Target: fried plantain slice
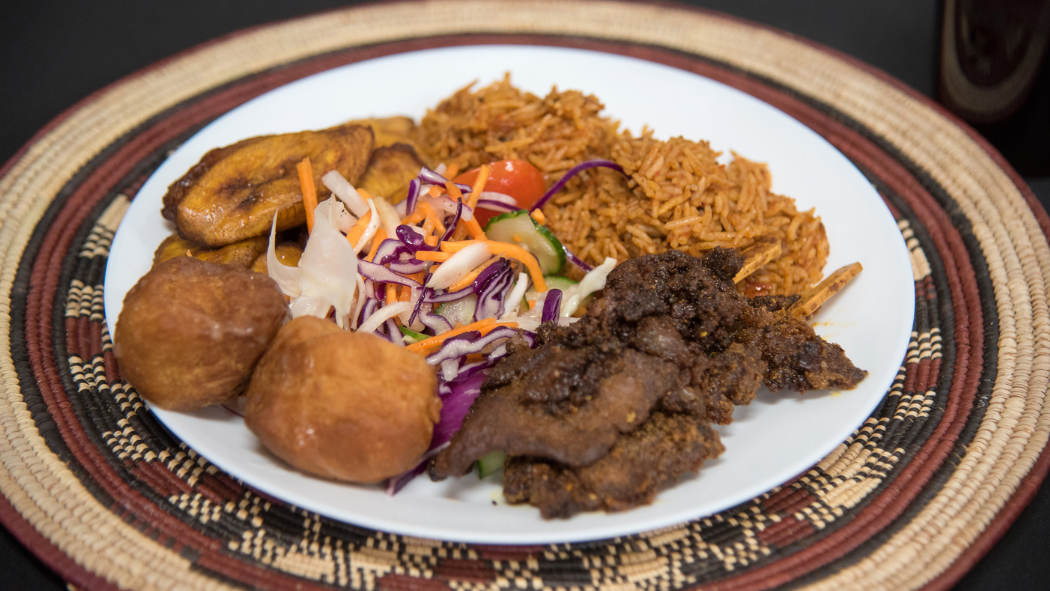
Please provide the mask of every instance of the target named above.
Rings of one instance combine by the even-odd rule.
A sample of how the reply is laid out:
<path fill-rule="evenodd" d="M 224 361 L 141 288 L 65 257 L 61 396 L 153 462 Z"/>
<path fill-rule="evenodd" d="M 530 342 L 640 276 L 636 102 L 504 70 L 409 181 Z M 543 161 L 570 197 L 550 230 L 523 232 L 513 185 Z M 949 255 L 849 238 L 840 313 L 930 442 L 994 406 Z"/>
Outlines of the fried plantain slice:
<path fill-rule="evenodd" d="M 190 190 L 201 178 L 207 172 L 218 162 L 227 156 L 240 149 L 271 136 L 260 136 L 242 140 L 228 146 L 213 149 L 206 153 L 197 164 L 190 168 L 185 175 L 169 187 L 167 192 L 163 197 L 162 217 L 174 222 L 176 218 L 177 206 L 186 197 Z"/>
<path fill-rule="evenodd" d="M 239 241 L 217 249 L 211 249 L 201 248 L 193 243 L 174 234 L 164 240 L 155 252 L 153 266 L 179 256 L 190 256 L 203 261 L 230 266 L 247 270 L 259 256 L 264 256 L 268 245 L 267 236 L 259 236 Z"/>
<path fill-rule="evenodd" d="M 362 177 L 358 186 L 374 196 L 386 198 L 388 202 L 395 204 L 406 198 L 410 181 L 417 177 L 424 164 L 412 146 L 401 143 L 378 148 L 373 152 L 367 169 Z"/>
<path fill-rule="evenodd" d="M 374 140 L 371 128 L 363 125 L 343 125 L 319 131 L 309 131 L 253 138 L 210 152 L 181 179 L 170 187 L 164 204 L 176 203 L 174 220 L 182 237 L 201 246 L 214 248 L 268 233 L 276 212 L 278 229 L 283 230 L 305 223 L 305 213 L 296 165 L 304 158 L 310 158 L 316 187 L 322 187 L 321 176 L 334 169 L 356 185 L 366 167 L 372 152 Z"/>
<path fill-rule="evenodd" d="M 303 253 L 303 247 L 294 242 L 283 242 L 275 246 L 275 254 L 278 260 L 283 264 L 289 266 L 298 266 L 299 261 Z M 267 274 L 267 258 L 264 244 L 264 252 L 257 257 L 250 267 L 252 270 L 260 273 Z"/>
<path fill-rule="evenodd" d="M 416 125 L 413 119 L 403 116 L 395 116 L 384 118 L 374 118 L 355 120 L 347 123 L 365 125 L 372 127 L 375 137 L 375 147 L 379 148 L 388 146 L 398 143 L 409 143 L 415 131 Z"/>

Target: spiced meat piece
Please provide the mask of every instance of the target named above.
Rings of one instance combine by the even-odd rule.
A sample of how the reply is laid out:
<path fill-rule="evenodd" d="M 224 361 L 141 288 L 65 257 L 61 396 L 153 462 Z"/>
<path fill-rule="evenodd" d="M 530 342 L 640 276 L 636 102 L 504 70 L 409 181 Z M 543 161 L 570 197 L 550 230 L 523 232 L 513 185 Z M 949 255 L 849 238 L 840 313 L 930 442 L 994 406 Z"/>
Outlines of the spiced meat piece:
<path fill-rule="evenodd" d="M 659 405 L 662 410 L 675 413 L 683 413 L 718 424 L 728 424 L 732 422 L 733 407 L 747 405 L 753 400 L 762 382 L 766 366 L 757 347 L 733 343 L 724 352 L 709 355 L 703 354 L 696 355 L 690 370 L 690 385 L 669 393 L 661 399 Z"/>
<path fill-rule="evenodd" d="M 764 384 L 774 391 L 785 389 L 803 391 L 831 388 L 852 389 L 866 376 L 866 372 L 855 367 L 839 346 L 825 341 L 816 334 L 806 321 L 791 314 L 789 309 L 799 296 L 766 296 L 750 300 L 737 292 L 731 280 L 744 262 L 736 251 L 716 248 L 700 259 L 675 251 L 632 259 L 620 265 L 610 274 L 605 289 L 589 307 L 587 316 L 594 316 L 594 324 L 615 326 L 620 338 L 644 345 L 643 329 L 652 325 L 653 317 L 670 317 L 682 338 L 696 350 L 712 355 L 724 354 L 734 342 L 760 352 L 765 366 Z M 743 404 L 750 387 L 744 387 L 736 395 L 735 404 Z M 590 330 L 590 325 L 578 323 L 568 331 Z M 717 389 L 711 397 L 718 400 Z"/>
<path fill-rule="evenodd" d="M 704 421 L 682 414 L 669 414 L 654 412 L 642 425 L 629 433 L 620 436 L 608 454 L 586 467 L 570 468 L 549 460 L 523 457 L 509 457 L 505 463 L 504 494 L 510 503 L 531 503 L 539 508 L 544 518 L 566 518 L 583 511 L 620 511 L 650 502 L 661 489 L 675 482 L 681 474 L 698 470 L 705 460 L 715 458 L 724 451 L 717 432 Z"/>
<path fill-rule="evenodd" d="M 800 300 L 801 296 L 794 294 L 792 295 L 769 295 L 757 296 L 751 299 L 751 305 L 755 307 L 759 307 L 773 312 L 785 310 Z"/>
<path fill-rule="evenodd" d="M 638 322 L 647 317 L 668 316 L 684 340 L 698 344 L 705 351 L 720 351 L 732 342 L 732 332 L 736 329 L 740 317 L 749 306 L 749 301 L 737 292 L 731 278 L 743 265 L 743 258 L 734 251 L 717 248 L 701 259 L 673 250 L 626 261 L 615 268 L 608 277 L 605 289 L 589 304 L 587 314 L 599 324 L 617 327 L 622 340 L 630 341 Z M 578 330 L 574 324 L 568 331 Z"/>
<path fill-rule="evenodd" d="M 475 461 L 491 451 L 550 459 L 569 466 L 586 466 L 606 454 L 620 433 L 633 430 L 659 401 L 666 398 L 665 408 L 724 423 L 730 420 L 733 402 L 746 403 L 760 384 L 761 363 L 753 349 L 739 346 L 723 359 L 719 338 L 730 346 L 729 331 L 749 304 L 724 277 L 732 277 L 743 262 L 735 252 L 720 251 L 703 260 L 675 251 L 620 264 L 609 276 L 606 289 L 593 300 L 585 317 L 571 326 L 544 325 L 538 332 L 535 350 L 516 348 L 490 374 L 462 427 L 430 467 L 433 479 L 466 473 Z M 728 384 L 726 377 L 750 367 L 751 377 L 736 385 Z M 710 351 L 691 341 L 715 333 L 722 335 L 708 340 Z"/>
<path fill-rule="evenodd" d="M 738 331 L 735 337 L 736 342 L 761 349 L 762 358 L 768 365 L 763 383 L 773 392 L 785 389 L 803 392 L 810 390 L 833 389 L 853 389 L 867 375 L 867 371 L 859 369 L 846 356 L 844 351 L 839 345 L 827 342 L 817 335 L 805 319 L 798 318 L 786 310 L 774 312 L 755 307 L 745 317 L 745 327 Z"/>
<path fill-rule="evenodd" d="M 513 380 L 505 373 L 486 381 L 478 398 L 448 447 L 439 454 L 429 469 L 431 477 L 437 479 L 466 474 L 473 466 L 474 461 L 492 451 L 549 458 L 571 466 L 588 465 L 606 454 L 620 433 L 630 431 L 647 418 L 652 405 L 677 384 L 680 370 L 672 363 L 629 349 L 604 352 L 595 348 L 573 349 L 555 346 L 519 353 L 521 357 L 515 361 L 519 370 Z"/>
<path fill-rule="evenodd" d="M 711 423 L 728 424 L 735 405 L 749 404 L 763 381 L 774 388 L 852 387 L 863 376 L 836 347 L 821 340 L 804 321 L 795 319 L 787 310 L 795 298 L 775 297 L 750 300 L 737 292 L 731 280 L 744 262 L 737 253 L 716 248 L 701 260 L 675 250 L 628 261 L 615 268 L 578 323 L 563 327 L 548 323 L 539 329 L 534 350 L 515 345 L 489 376 L 461 429 L 431 466 L 432 478 L 466 473 L 474 461 L 492 450 L 509 453 L 503 491 L 509 500 L 537 505 L 545 517 L 567 516 L 584 510 L 620 510 L 650 501 L 659 489 L 723 450 Z M 591 420 L 604 416 L 610 423 L 603 426 Z M 656 388 L 649 384 L 656 376 L 661 380 Z"/>

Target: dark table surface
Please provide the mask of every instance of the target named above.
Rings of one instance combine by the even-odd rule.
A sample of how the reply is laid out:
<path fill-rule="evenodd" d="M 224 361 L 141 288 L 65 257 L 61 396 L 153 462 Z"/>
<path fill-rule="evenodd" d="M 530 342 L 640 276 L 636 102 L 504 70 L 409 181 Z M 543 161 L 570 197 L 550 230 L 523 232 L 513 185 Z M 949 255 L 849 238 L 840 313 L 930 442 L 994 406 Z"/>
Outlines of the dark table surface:
<path fill-rule="evenodd" d="M 231 0 L 185 0 L 173 2 L 47 0 L 38 2 L 4 2 L 0 9 L 0 163 L 6 162 L 36 131 L 87 95 L 161 59 L 235 30 L 350 4 L 331 0 L 299 0 L 294 2 Z M 931 98 L 935 92 L 935 66 L 939 13 L 937 0 L 693 0 L 685 4 L 717 10 L 794 33 L 855 57 L 881 69 Z M 955 587 L 957 591 L 1050 589 L 1050 487 L 1046 483 L 997 544 Z M 0 528 L 0 589 L 66 590 L 66 585 L 6 530 Z M 1026 178 L 1045 208 L 1050 202 L 1050 178 Z"/>

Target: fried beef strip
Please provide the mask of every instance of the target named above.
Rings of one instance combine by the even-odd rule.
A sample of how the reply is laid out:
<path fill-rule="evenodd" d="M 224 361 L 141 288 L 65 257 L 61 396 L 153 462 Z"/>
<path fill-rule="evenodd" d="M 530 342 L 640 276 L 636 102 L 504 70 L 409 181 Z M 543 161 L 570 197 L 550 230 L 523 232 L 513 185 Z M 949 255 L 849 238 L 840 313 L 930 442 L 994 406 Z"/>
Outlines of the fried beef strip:
<path fill-rule="evenodd" d="M 504 495 L 510 503 L 530 503 L 539 507 L 543 518 L 567 518 L 579 512 L 596 510 L 619 511 L 650 502 L 663 487 L 676 481 L 681 474 L 697 470 L 705 460 L 717 457 L 724 449 L 717 432 L 706 422 L 688 415 L 653 412 L 647 420 L 636 429 L 619 437 L 609 453 L 590 465 L 578 468 L 571 468 L 550 460 L 524 457 L 511 457 L 505 462 Z"/>
<path fill-rule="evenodd" d="M 857 368 L 846 356 L 844 351 L 839 345 L 827 342 L 817 335 L 805 319 L 796 317 L 787 310 L 791 303 L 779 302 L 759 302 L 742 316 L 743 323 L 734 335 L 733 341 L 758 348 L 767 367 L 763 383 L 773 392 L 785 389 L 799 391 L 830 389 L 852 389 L 867 375 L 866 371 Z M 770 312 L 770 307 L 777 309 Z"/>
<path fill-rule="evenodd" d="M 647 418 L 654 403 L 675 385 L 679 371 L 675 364 L 625 348 L 603 351 L 596 348 L 571 349 L 555 345 L 520 353 L 524 359 L 515 372 L 498 371 L 484 382 L 482 391 L 449 448 L 439 455 L 431 468 L 432 477 L 459 476 L 469 472 L 478 458 L 497 450 L 516 455 L 546 457 L 571 466 L 582 466 L 592 463 L 607 453 L 620 433 L 630 431 Z"/>
<path fill-rule="evenodd" d="M 477 459 L 494 450 L 508 453 L 503 493 L 512 502 L 528 502 L 539 507 L 544 517 L 566 517 L 583 510 L 622 510 L 650 501 L 661 488 L 724 450 L 711 423 L 729 424 L 734 405 L 748 405 L 763 382 L 772 389 L 852 388 L 865 374 L 846 359 L 840 348 L 820 340 L 808 325 L 786 311 L 797 298 L 776 296 L 750 300 L 737 292 L 732 281 L 744 261 L 734 250 L 714 249 L 703 260 L 675 251 L 628 260 L 610 273 L 604 290 L 589 304 L 586 315 L 571 326 L 542 325 L 533 350 L 519 344 L 493 369 L 458 433 L 429 467 L 432 479 L 467 473 Z"/>

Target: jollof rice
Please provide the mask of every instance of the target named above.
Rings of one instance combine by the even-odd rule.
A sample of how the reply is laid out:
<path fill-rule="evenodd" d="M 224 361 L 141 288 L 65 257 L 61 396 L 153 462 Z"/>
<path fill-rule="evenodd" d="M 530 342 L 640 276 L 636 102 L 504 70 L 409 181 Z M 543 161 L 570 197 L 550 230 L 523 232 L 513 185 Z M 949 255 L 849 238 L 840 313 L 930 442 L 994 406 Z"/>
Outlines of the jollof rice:
<path fill-rule="evenodd" d="M 610 159 L 623 167 L 628 176 L 603 168 L 587 170 L 576 177 L 543 208 L 550 228 L 574 254 L 592 264 L 598 264 L 607 256 L 623 259 L 675 248 L 698 256 L 717 246 L 743 248 L 761 236 L 775 236 L 782 241 L 783 255 L 756 272 L 740 287 L 750 295 L 799 293 L 820 281 L 829 248 L 823 225 L 812 211 L 798 212 L 792 199 L 772 192 L 769 170 L 736 154 L 728 166 L 717 163 L 718 154 L 704 141 L 692 141 L 678 137 L 666 141 L 653 138 L 647 129 L 638 137 L 619 129 L 619 122 L 600 115 L 604 107 L 596 97 L 572 90 L 551 92 L 542 98 L 516 89 L 507 78 L 476 91 L 464 87 L 425 115 L 417 131 L 417 141 L 427 159 L 464 170 L 502 159 L 525 159 L 537 167 L 551 184 L 576 164 L 589 159 Z"/>

